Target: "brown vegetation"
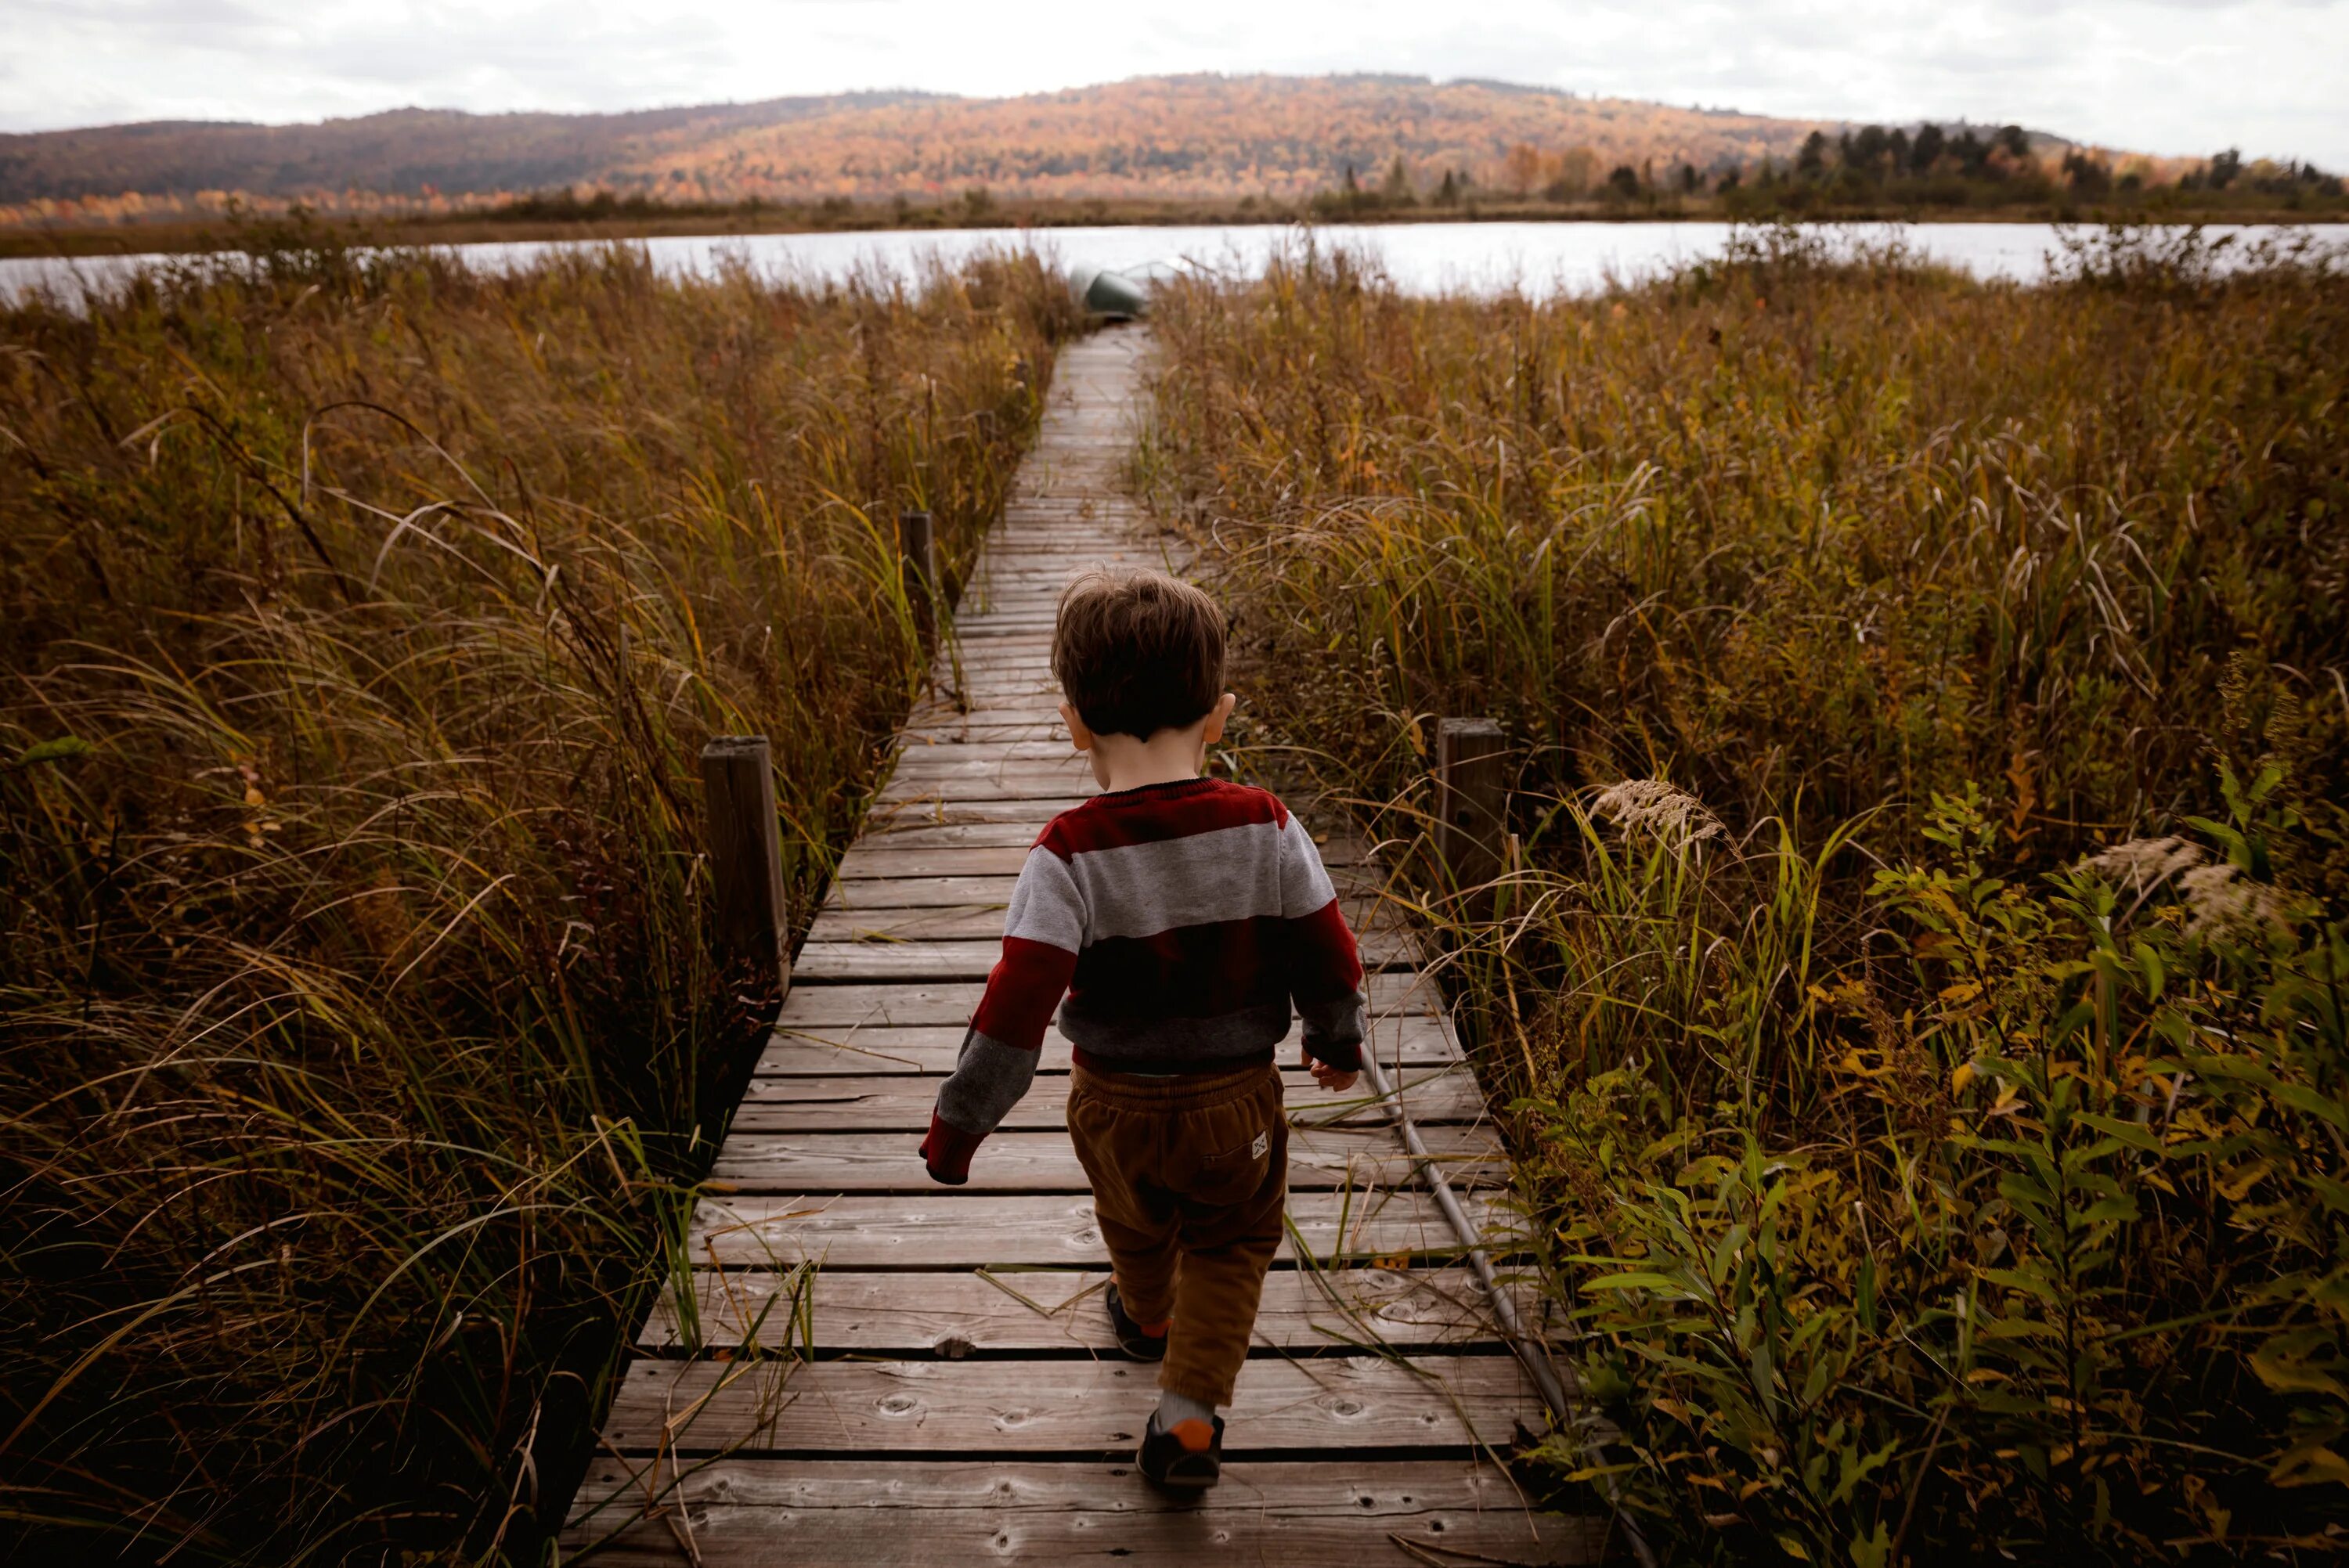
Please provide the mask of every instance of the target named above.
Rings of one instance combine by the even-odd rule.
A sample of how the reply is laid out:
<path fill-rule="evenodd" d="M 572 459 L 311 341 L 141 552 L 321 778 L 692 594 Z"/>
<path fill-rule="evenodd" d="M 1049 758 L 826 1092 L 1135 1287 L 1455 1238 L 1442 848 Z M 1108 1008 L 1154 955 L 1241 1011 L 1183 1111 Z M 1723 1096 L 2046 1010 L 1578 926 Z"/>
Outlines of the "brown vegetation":
<path fill-rule="evenodd" d="M 985 263 L 901 292 L 775 288 L 745 274 L 669 282 L 626 253 L 578 254 L 493 278 L 414 256 L 275 250 L 233 272 L 153 277 L 85 317 L 29 304 L 0 315 L 0 1556 L 52 1563 L 77 1550 L 179 1563 L 523 1558 L 579 1465 L 624 1331 L 666 1270 L 773 984 L 710 966 L 696 752 L 713 731 L 771 735 L 795 915 L 804 923 L 925 663 L 889 526 L 898 506 L 927 507 L 950 566 L 967 562 L 1037 413 L 1052 337 L 1071 324 L 1065 287 L 1028 262 Z"/>
<path fill-rule="evenodd" d="M 1257 664 L 1251 740 L 1310 761 L 1412 861 L 1428 811 L 1427 751 L 1437 716 L 1490 714 L 1516 746 L 1515 855 L 1485 917 L 1420 859 L 1412 878 L 1446 939 L 1485 1070 L 1506 1086 L 1520 1188 L 1582 1385 L 1621 1441 L 1596 1457 L 1565 1436 L 1542 1450 L 1560 1481 L 1619 1480 L 1675 1561 L 2124 1563 L 2328 1554 L 2349 1522 L 2349 1312 L 2339 1285 L 2349 1246 L 2349 294 L 2338 272 L 2291 254 L 2224 276 L 2199 241 L 2086 243 L 2044 288 L 1972 284 L 1891 252 L 1847 263 L 1784 233 L 1650 286 L 1589 301 L 1412 300 L 1340 257 L 1301 255 L 1260 283 L 1171 286 L 1158 325 L 1167 353 L 1145 472 L 1188 508 Z"/>

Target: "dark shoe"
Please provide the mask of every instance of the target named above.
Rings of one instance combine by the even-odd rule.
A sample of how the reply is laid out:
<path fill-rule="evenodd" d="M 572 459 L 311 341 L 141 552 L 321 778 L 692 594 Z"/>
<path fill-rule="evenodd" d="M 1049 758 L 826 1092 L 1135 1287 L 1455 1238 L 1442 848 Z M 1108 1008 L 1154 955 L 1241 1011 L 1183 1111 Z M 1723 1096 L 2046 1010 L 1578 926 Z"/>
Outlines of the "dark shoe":
<path fill-rule="evenodd" d="M 1154 1410 L 1137 1455 L 1137 1464 L 1146 1480 L 1164 1491 L 1193 1493 L 1215 1486 L 1219 1480 L 1221 1448 L 1226 1424 L 1222 1417 L 1213 1417 L 1211 1433 L 1206 1423 L 1195 1418 L 1180 1421 L 1171 1429 L 1162 1429 Z"/>
<path fill-rule="evenodd" d="M 1164 1360 L 1166 1347 L 1166 1336 L 1154 1336 L 1144 1334 L 1126 1311 L 1116 1284 L 1112 1282 L 1106 1289 L 1105 1297 L 1114 1336 L 1122 1351 L 1129 1357 L 1136 1360 L 1155 1362 Z"/>

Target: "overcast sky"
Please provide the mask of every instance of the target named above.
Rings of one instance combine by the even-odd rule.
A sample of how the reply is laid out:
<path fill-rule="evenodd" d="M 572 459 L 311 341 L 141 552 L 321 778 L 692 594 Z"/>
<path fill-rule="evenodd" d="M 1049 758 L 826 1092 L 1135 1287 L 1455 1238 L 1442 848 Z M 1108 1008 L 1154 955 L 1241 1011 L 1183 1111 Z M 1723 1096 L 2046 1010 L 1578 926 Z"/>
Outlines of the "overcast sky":
<path fill-rule="evenodd" d="M 932 0 L 0 0 L 0 129 L 37 129 L 151 119 L 317 119 L 402 106 L 595 110 L 891 87 L 999 96 L 1173 71 L 1403 71 L 1437 77 L 1485 76 L 1604 94 L 1803 117 L 2010 121 L 2129 150 L 2196 154 L 2225 146 L 2349 167 L 2349 0 L 1600 0 L 1577 5 L 1360 0 L 1196 0 L 1036 6 Z"/>

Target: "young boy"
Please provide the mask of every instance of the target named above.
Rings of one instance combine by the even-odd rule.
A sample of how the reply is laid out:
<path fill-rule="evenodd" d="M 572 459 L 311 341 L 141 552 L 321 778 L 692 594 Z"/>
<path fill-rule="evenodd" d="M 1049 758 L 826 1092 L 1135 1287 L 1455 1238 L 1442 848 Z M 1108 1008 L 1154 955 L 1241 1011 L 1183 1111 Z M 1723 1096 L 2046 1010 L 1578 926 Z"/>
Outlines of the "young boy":
<path fill-rule="evenodd" d="M 1219 740 L 1236 699 L 1225 691 L 1223 615 L 1201 590 L 1157 573 L 1094 573 L 1078 580 L 1061 599 L 1052 654 L 1063 719 L 1104 792 L 1054 819 L 1030 851 L 1009 906 L 1004 944 L 921 1149 L 933 1178 L 963 1183 L 974 1151 L 1028 1089 L 1052 1014 L 1074 1051 L 1067 1120 L 1113 1268 L 1105 1305 L 1120 1347 L 1136 1359 L 1162 1361 L 1161 1398 L 1139 1449 L 1138 1468 L 1159 1487 L 1196 1491 L 1218 1480 L 1226 1406 L 1250 1343 L 1264 1277 L 1284 1231 L 1287 1129 L 1274 1050 L 1299 1015 L 1306 1062 L 1325 1089 L 1349 1088 L 1361 1067 L 1363 976 L 1355 944 L 1309 835 L 1270 793 L 1200 777 L 1207 747 Z"/>

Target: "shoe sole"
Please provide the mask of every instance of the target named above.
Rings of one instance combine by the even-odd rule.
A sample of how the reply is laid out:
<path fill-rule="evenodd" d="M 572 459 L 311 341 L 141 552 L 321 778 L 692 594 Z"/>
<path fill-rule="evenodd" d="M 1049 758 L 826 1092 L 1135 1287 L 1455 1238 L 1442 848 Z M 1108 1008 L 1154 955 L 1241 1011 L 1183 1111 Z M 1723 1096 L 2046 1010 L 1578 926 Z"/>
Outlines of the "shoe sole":
<path fill-rule="evenodd" d="M 1131 1360 L 1145 1363 L 1164 1362 L 1166 1347 L 1164 1339 L 1150 1339 L 1136 1333 L 1133 1338 L 1128 1338 L 1119 1328 L 1120 1318 L 1125 1318 L 1121 1304 L 1111 1308 L 1112 1326 L 1121 1353 Z"/>
<path fill-rule="evenodd" d="M 1201 1491 L 1217 1485 L 1220 1478 L 1220 1463 L 1215 1460 L 1201 1461 L 1194 1459 L 1175 1461 L 1163 1477 L 1145 1477 L 1161 1489 L 1171 1491 Z"/>

